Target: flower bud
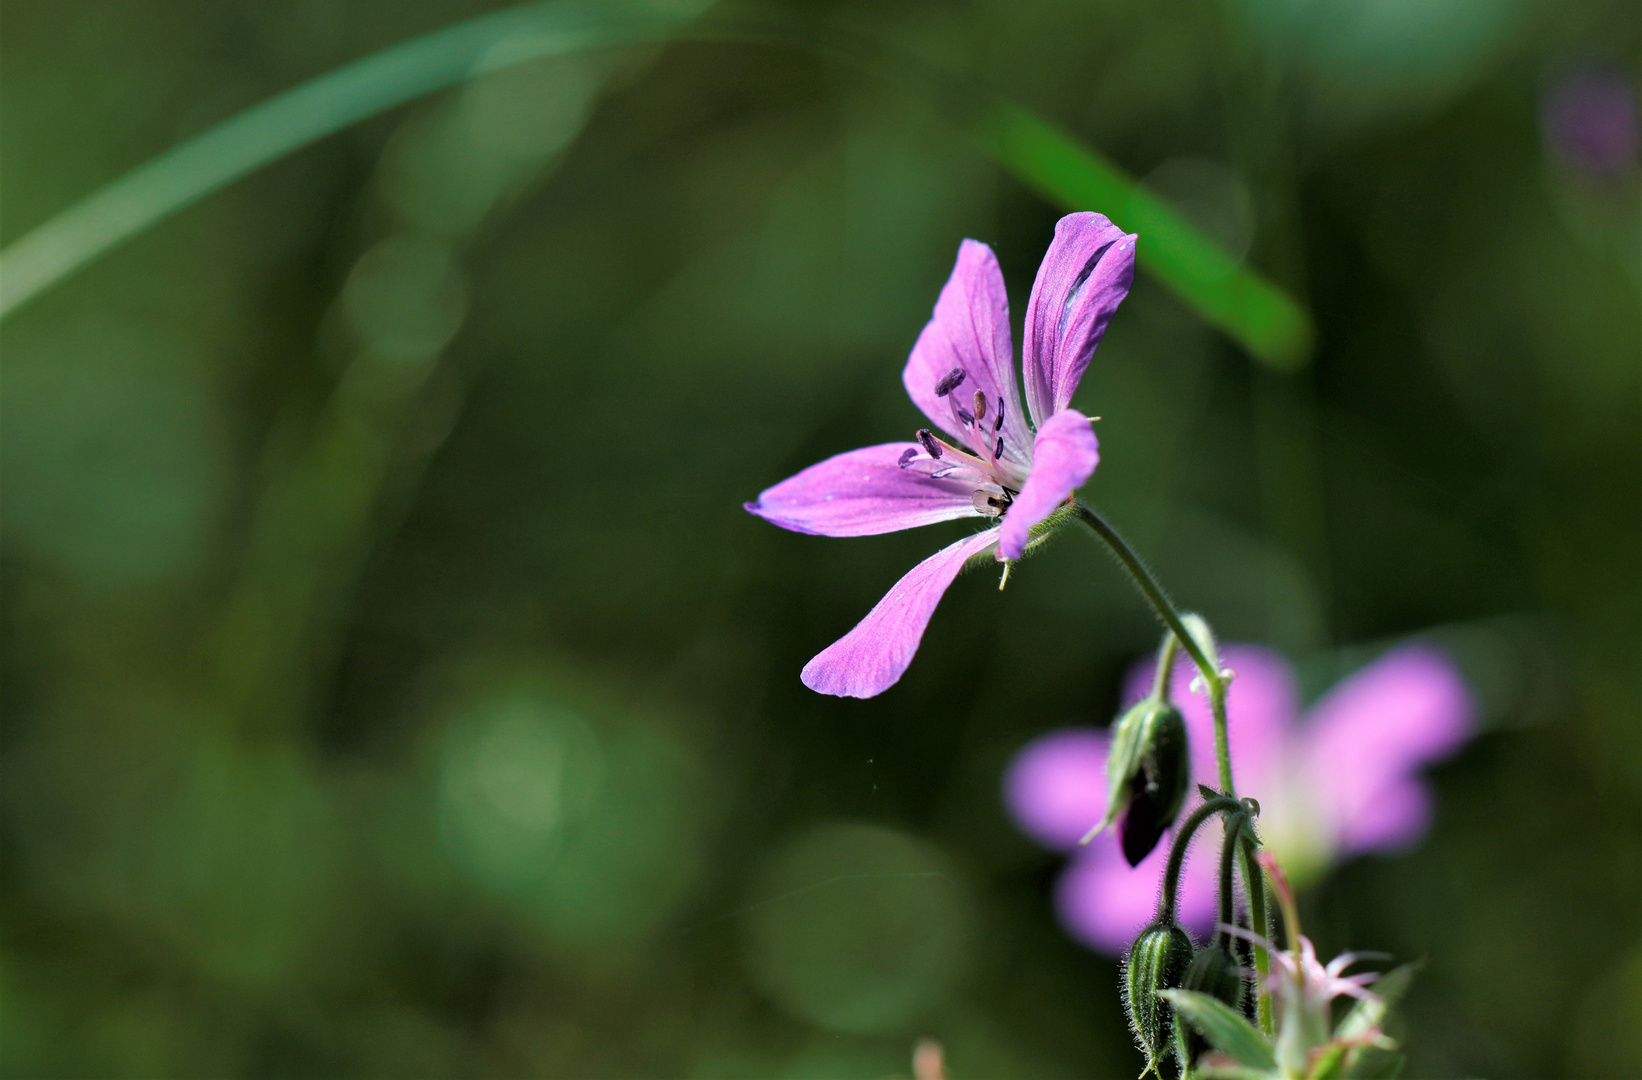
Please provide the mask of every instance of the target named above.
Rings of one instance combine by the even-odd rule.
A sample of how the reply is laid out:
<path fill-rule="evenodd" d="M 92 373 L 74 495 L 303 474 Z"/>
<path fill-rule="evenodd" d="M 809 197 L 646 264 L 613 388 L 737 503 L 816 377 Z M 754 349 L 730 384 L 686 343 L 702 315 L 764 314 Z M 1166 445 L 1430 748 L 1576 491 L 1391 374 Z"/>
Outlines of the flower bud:
<path fill-rule="evenodd" d="M 1163 924 L 1155 922 L 1142 931 L 1131 947 L 1125 969 L 1126 1004 L 1131 1028 L 1148 1060 L 1148 1070 L 1155 1070 L 1170 1048 L 1174 1008 L 1156 992 L 1180 987 L 1192 959 L 1192 942 L 1184 930 L 1176 923 Z"/>
<path fill-rule="evenodd" d="M 1241 964 L 1226 945 L 1216 943 L 1198 950 L 1183 976 L 1180 988 L 1199 992 L 1212 996 L 1235 1010 L 1242 1011 L 1245 985 Z M 1182 1030 L 1187 1054 L 1193 1061 L 1210 1045 L 1193 1026 L 1176 1019 Z"/>
<path fill-rule="evenodd" d="M 1120 721 L 1108 762 L 1109 803 L 1106 821 L 1119 820 L 1122 851 L 1132 867 L 1145 858 L 1176 818 L 1190 786 L 1190 760 L 1185 721 L 1171 702 L 1149 699 L 1133 707 Z"/>

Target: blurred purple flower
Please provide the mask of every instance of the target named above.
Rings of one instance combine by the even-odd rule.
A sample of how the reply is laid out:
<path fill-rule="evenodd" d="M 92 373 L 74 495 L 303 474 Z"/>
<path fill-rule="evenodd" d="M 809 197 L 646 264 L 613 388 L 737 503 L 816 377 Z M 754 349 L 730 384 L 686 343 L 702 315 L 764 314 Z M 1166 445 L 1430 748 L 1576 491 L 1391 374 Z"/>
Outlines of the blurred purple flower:
<path fill-rule="evenodd" d="M 1602 67 L 1587 67 L 1565 73 L 1548 87 L 1541 104 L 1541 120 L 1546 140 L 1557 157 L 1567 166 L 1598 179 L 1619 176 L 1629 172 L 1636 162 L 1639 145 L 1637 99 L 1635 86 L 1620 70 Z"/>
<path fill-rule="evenodd" d="M 1430 645 L 1412 644 L 1395 649 L 1336 685 L 1300 719 L 1294 675 L 1280 654 L 1259 646 L 1229 646 L 1222 655 L 1236 675 L 1228 694 L 1229 739 L 1240 792 L 1260 800 L 1260 835 L 1293 874 L 1303 879 L 1337 860 L 1365 852 L 1404 849 L 1420 839 L 1431 817 L 1431 797 L 1417 770 L 1454 752 L 1472 733 L 1473 706 L 1465 684 L 1449 660 Z M 1119 956 L 1152 916 L 1169 844 L 1161 844 L 1135 868 L 1128 867 L 1112 830 L 1080 849 L 1077 842 L 1105 811 L 1108 732 L 1088 727 L 1050 732 L 1024 747 L 1004 774 L 1003 800 L 1020 829 L 1043 846 L 1074 855 L 1056 887 L 1057 914 L 1072 936 L 1100 951 Z M 1220 840 L 1217 824 L 1203 827 L 1182 875 L 1179 893 L 1180 921 L 1201 934 L 1211 930 L 1215 914 L 1215 857 Z M 1193 780 L 1216 785 L 1211 716 L 1205 699 L 1189 691 L 1191 665 L 1181 664 L 1174 673 L 1172 691 L 1190 731 Z M 1149 693 L 1154 661 L 1133 668 L 1126 683 L 1126 705 Z"/>
<path fill-rule="evenodd" d="M 1002 518 L 1001 525 L 967 537 L 927 558 L 902 578 L 855 628 L 806 664 L 801 678 L 813 691 L 842 696 L 873 697 L 898 681 L 915 653 L 936 605 L 966 562 L 994 550 L 999 561 L 1020 559 L 1035 527 L 1090 477 L 1098 461 L 1098 446 L 1088 418 L 1067 406 L 1109 322 L 1132 283 L 1135 239 L 1098 214 L 1083 212 L 1062 217 L 1032 289 L 1024 325 L 1023 371 L 1030 428 L 1019 402 L 1004 280 L 991 248 L 973 240 L 962 241 L 956 265 L 903 371 L 903 382 L 914 403 L 948 439 L 922 428 L 914 441 L 873 446 L 834 456 L 763 492 L 746 510 L 786 529 L 822 536 L 874 535 L 962 517 Z"/>

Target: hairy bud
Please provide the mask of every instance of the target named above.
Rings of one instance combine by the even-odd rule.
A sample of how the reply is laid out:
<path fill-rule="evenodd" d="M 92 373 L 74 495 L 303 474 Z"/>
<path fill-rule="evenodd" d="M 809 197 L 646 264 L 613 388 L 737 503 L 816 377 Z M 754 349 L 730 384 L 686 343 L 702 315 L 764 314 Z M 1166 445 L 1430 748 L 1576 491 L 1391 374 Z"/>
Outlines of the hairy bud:
<path fill-rule="evenodd" d="M 1155 922 L 1142 931 L 1131 946 L 1125 969 L 1126 1005 L 1131 1028 L 1148 1061 L 1148 1070 L 1155 1070 L 1170 1048 L 1174 1015 L 1173 1007 L 1156 993 L 1161 990 L 1180 988 L 1192 959 L 1193 946 L 1190 938 L 1178 924 Z"/>
<path fill-rule="evenodd" d="M 1118 722 L 1107 764 L 1109 800 L 1106 816 L 1094 832 L 1114 821 L 1118 821 L 1122 850 L 1131 867 L 1147 856 L 1178 815 L 1190 785 L 1190 757 L 1184 718 L 1171 702 L 1148 698 L 1130 709 Z"/>
<path fill-rule="evenodd" d="M 1233 953 L 1223 944 L 1215 943 L 1198 950 L 1184 974 L 1181 989 L 1196 991 L 1214 997 L 1235 1010 L 1242 1011 L 1246 985 L 1241 966 Z M 1210 1046 L 1194 1026 L 1177 1019 L 1189 1058 L 1193 1060 Z"/>

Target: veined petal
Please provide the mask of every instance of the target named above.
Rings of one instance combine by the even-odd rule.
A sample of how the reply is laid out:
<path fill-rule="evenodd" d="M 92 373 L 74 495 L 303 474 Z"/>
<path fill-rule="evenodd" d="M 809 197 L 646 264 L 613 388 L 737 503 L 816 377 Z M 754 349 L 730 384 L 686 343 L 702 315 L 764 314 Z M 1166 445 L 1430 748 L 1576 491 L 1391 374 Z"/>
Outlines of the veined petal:
<path fill-rule="evenodd" d="M 1052 415 L 1067 407 L 1110 320 L 1133 282 L 1136 235 L 1126 234 L 1101 214 L 1083 212 L 1062 217 L 1032 289 L 1024 324 L 1023 369 L 1027 399 L 1033 422 L 1041 428 Z"/>
<path fill-rule="evenodd" d="M 755 502 L 743 504 L 748 511 L 788 530 L 815 535 L 852 536 L 881 534 L 976 514 L 971 499 L 974 483 L 951 478 L 935 479 L 919 468 L 900 468 L 899 459 L 909 450 L 928 460 L 916 443 L 890 443 L 846 452 L 825 460 L 764 491 Z"/>
<path fill-rule="evenodd" d="M 910 397 L 931 422 L 958 441 L 970 442 L 968 433 L 957 429 L 949 399 L 935 395 L 937 384 L 956 368 L 967 372 L 964 381 L 953 391 L 955 404 L 972 411 L 974 391 L 980 390 L 988 396 L 989 412 L 983 428 L 990 433 L 1000 401 L 1004 409 L 1003 437 L 1007 454 L 1023 464 L 1029 461 L 1031 441 L 1016 387 L 1006 291 L 1002 274 L 992 250 L 985 243 L 964 239 L 951 275 L 939 295 L 932 318 L 915 343 L 902 376 Z"/>
<path fill-rule="evenodd" d="M 1088 418 L 1076 410 L 1065 409 L 1052 416 L 1038 431 L 1033 449 L 1032 470 L 1008 509 L 1001 527 L 999 551 L 1002 558 L 1018 560 L 1024 552 L 1031 528 L 1047 517 L 1075 490 L 1088 480 L 1099 461 L 1098 442 Z"/>
<path fill-rule="evenodd" d="M 998 541 L 996 528 L 963 539 L 927 558 L 902 577 L 857 626 L 810 661 L 802 671 L 802 682 L 811 689 L 829 695 L 865 698 L 876 696 L 897 682 L 911 662 L 938 602 L 969 558 L 982 553 Z"/>
<path fill-rule="evenodd" d="M 1308 775 L 1324 778 L 1317 793 L 1342 849 L 1349 852 L 1399 846 L 1418 838 L 1428 813 L 1416 774 L 1419 767 L 1452 754 L 1471 734 L 1473 706 L 1463 679 L 1444 655 L 1426 644 L 1399 647 L 1337 685 L 1313 708 L 1305 732 L 1305 767 Z"/>

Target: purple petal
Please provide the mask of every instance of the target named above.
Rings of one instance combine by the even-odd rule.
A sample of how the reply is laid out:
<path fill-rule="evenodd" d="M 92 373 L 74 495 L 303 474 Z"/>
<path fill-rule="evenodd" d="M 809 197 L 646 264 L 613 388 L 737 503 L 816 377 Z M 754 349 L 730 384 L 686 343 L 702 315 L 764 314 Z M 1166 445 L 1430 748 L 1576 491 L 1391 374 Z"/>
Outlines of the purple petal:
<path fill-rule="evenodd" d="M 1318 796 L 1343 851 L 1353 852 L 1405 845 L 1417 839 L 1424 824 L 1424 795 L 1413 776 L 1421 766 L 1452 754 L 1472 733 L 1473 705 L 1464 681 L 1447 658 L 1429 645 L 1417 644 L 1396 649 L 1337 685 L 1313 708 L 1305 733 L 1305 767 L 1317 784 Z"/>
<path fill-rule="evenodd" d="M 850 451 L 825 460 L 764 491 L 756 502 L 744 504 L 748 511 L 786 529 L 814 535 L 851 536 L 880 534 L 975 515 L 971 497 L 974 484 L 954 479 L 934 479 L 916 467 L 900 468 L 899 459 L 909 449 L 923 456 L 916 443 L 891 443 Z"/>
<path fill-rule="evenodd" d="M 1222 647 L 1222 663 L 1236 673 L 1227 695 L 1228 736 L 1239 794 L 1251 794 L 1265 802 L 1269 794 L 1282 789 L 1282 775 L 1289 763 L 1298 706 L 1297 688 L 1290 666 L 1278 652 L 1259 646 L 1234 645 Z M 1186 717 L 1195 781 L 1218 789 L 1218 771 L 1214 754 L 1212 714 L 1205 694 L 1191 692 L 1190 685 L 1198 672 L 1190 658 L 1182 654 L 1175 665 L 1170 694 Z M 1132 668 L 1125 685 L 1124 703 L 1132 705 L 1150 692 L 1156 660 L 1146 660 Z"/>
<path fill-rule="evenodd" d="M 1066 409 L 1052 416 L 1039 429 L 1033 449 L 1032 468 L 1022 489 L 1012 502 L 1001 527 L 999 547 L 1001 558 L 1019 559 L 1024 552 L 1031 528 L 1046 518 L 1075 490 L 1088 480 L 1099 462 L 1098 443 L 1088 418 L 1076 410 Z"/>
<path fill-rule="evenodd" d="M 1099 952 L 1121 957 L 1137 934 L 1154 917 L 1169 845 L 1164 842 L 1132 869 L 1123 858 L 1116 836 L 1108 831 L 1095 839 L 1072 860 L 1057 883 L 1055 902 L 1060 922 L 1074 938 Z M 1216 908 L 1216 866 L 1221 832 L 1212 826 L 1205 826 L 1198 834 L 1183 869 L 1177 895 L 1177 913 L 1184 926 L 1201 936 L 1212 930 Z"/>
<path fill-rule="evenodd" d="M 1068 728 L 1042 735 L 1020 751 L 1008 768 L 1003 779 L 1003 799 L 1017 825 L 1032 839 L 1053 850 L 1072 850 L 1104 814 L 1107 795 L 1105 769 L 1110 736 L 1104 731 L 1086 728 Z"/>
<path fill-rule="evenodd" d="M 1006 289 L 996 258 L 987 244 L 967 239 L 962 242 L 953 272 L 939 295 L 932 317 L 915 344 L 902 375 L 910 398 L 929 419 L 957 441 L 970 441 L 952 414 L 951 400 L 968 409 L 977 389 L 987 394 L 989 417 L 996 418 L 997 403 L 1002 401 L 1006 416 L 1002 430 L 1007 455 L 1023 463 L 1029 461 L 1031 439 L 1020 404 L 1014 372 Z M 965 380 L 947 397 L 936 396 L 936 385 L 957 368 L 966 372 Z M 990 418 L 983 425 L 991 432 Z"/>
<path fill-rule="evenodd" d="M 1136 237 L 1125 233 L 1102 215 L 1085 212 L 1068 215 L 1060 220 L 1033 287 L 1025 319 L 1023 365 L 1027 398 L 1034 423 L 1041 428 L 1052 415 L 1067 407 L 1110 320 L 1132 284 Z"/>
<path fill-rule="evenodd" d="M 967 537 L 927 558 L 902 577 L 857 626 L 810 661 L 802 671 L 802 681 L 812 690 L 831 695 L 864 698 L 874 697 L 897 682 L 910 663 L 939 600 L 969 558 L 984 552 L 997 542 L 996 528 Z"/>

